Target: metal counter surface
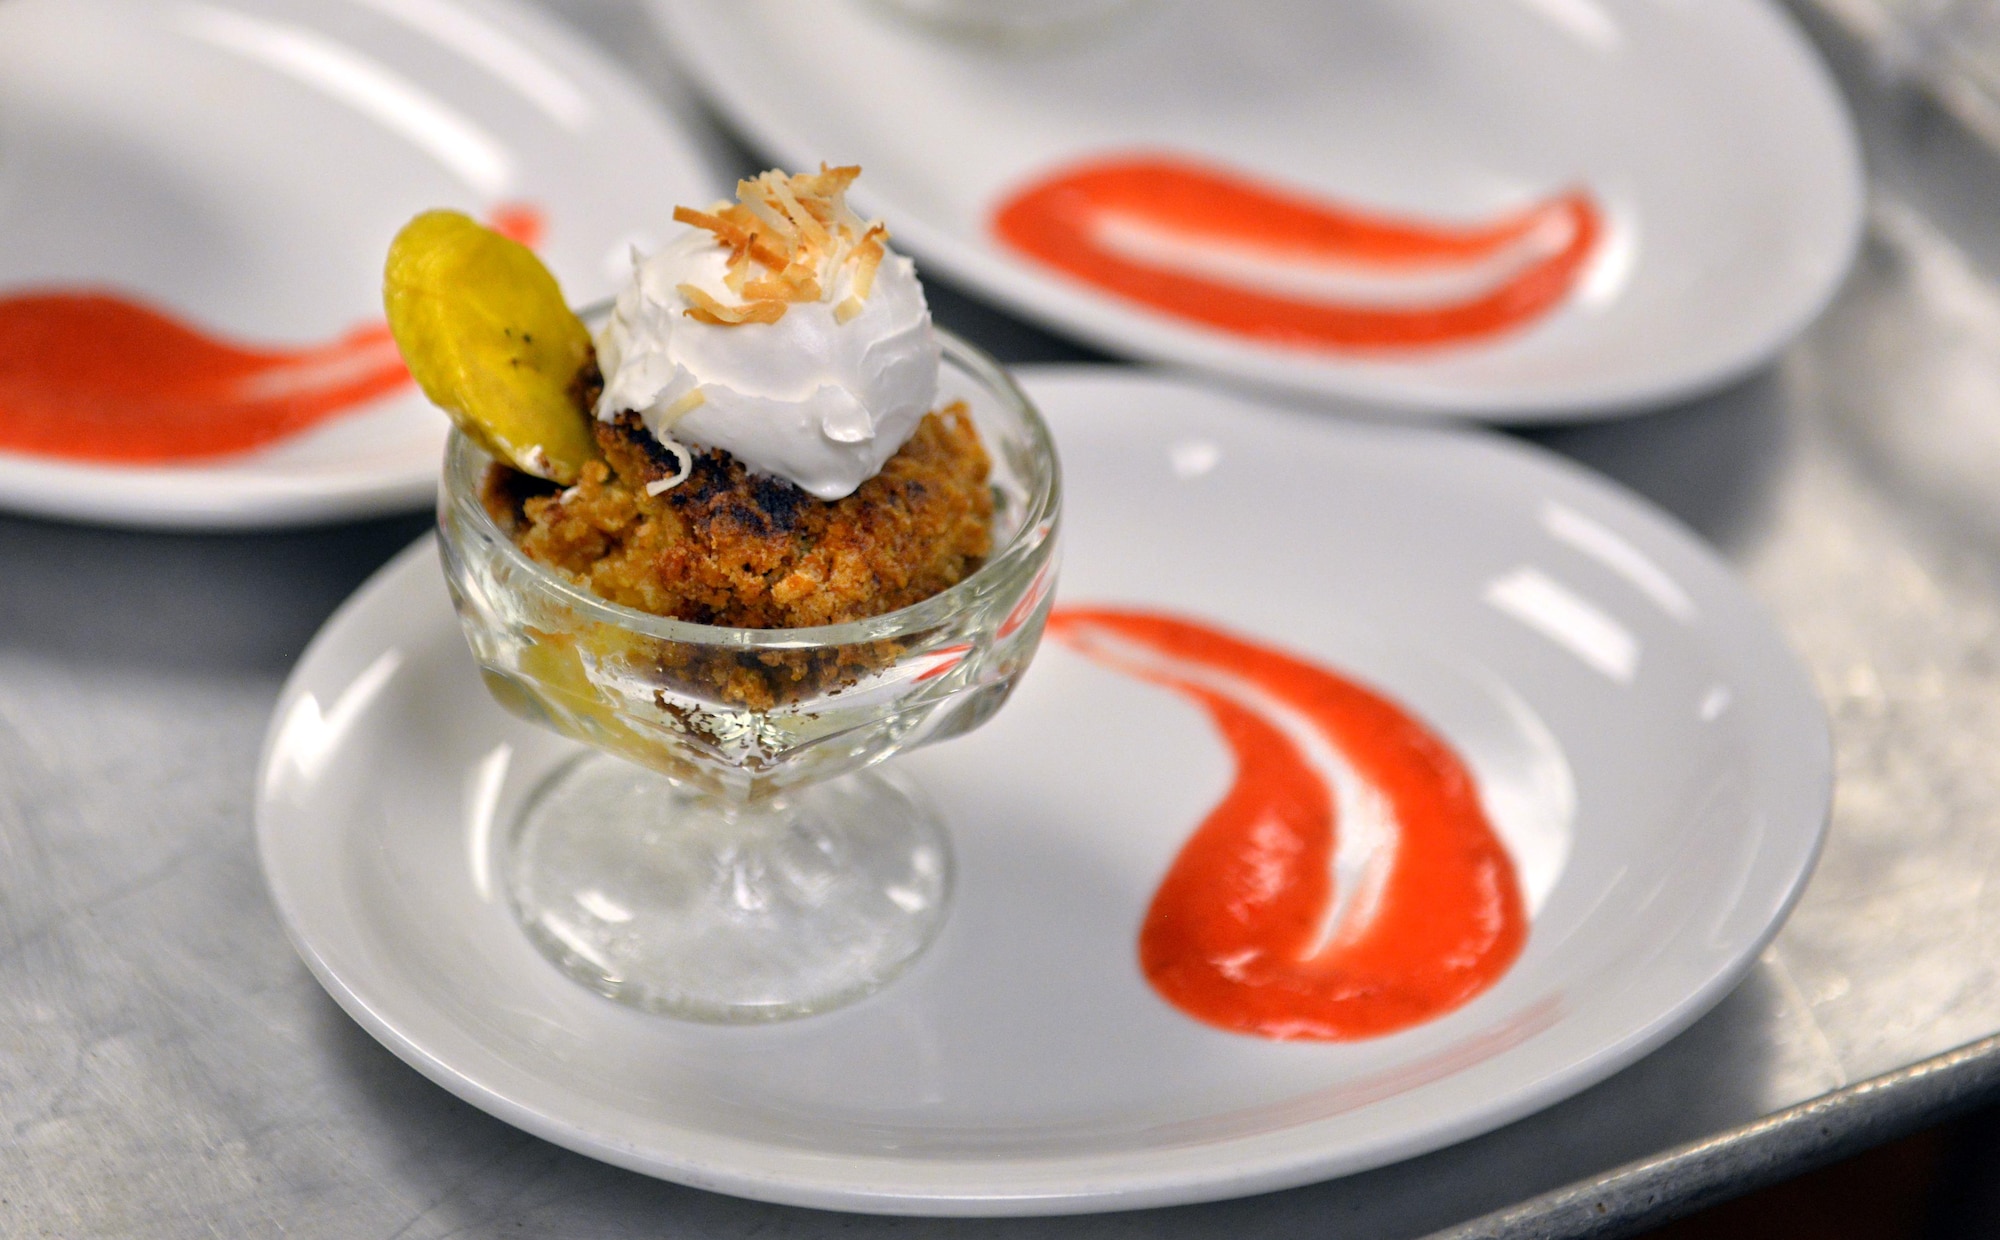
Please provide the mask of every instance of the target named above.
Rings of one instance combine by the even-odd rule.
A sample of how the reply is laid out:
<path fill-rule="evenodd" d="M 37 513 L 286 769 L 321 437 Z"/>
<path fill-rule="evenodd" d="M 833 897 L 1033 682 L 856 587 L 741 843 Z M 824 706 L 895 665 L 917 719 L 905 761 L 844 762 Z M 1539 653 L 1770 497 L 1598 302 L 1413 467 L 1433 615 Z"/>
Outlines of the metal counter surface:
<path fill-rule="evenodd" d="M 2000 1093 L 2000 831 L 2000 348 L 2000 162 L 1934 109 L 1876 81 L 1829 29 L 1817 28 L 1859 110 L 1877 189 L 1874 226 L 1859 268 L 1830 314 L 1775 365 L 1728 390 L 1650 415 L 1533 435 L 1646 494 L 1693 526 L 1739 568 L 1814 670 L 1833 719 L 1839 781 L 1829 846 L 1801 906 L 1749 978 L 1707 1017 L 1655 1054 L 1577 1098 L 1484 1137 L 1383 1170 L 1292 1191 L 1203 1206 L 1057 1220 L 948 1221 L 844 1216 L 738 1201 L 628 1174 L 529 1137 L 446 1095 L 375 1043 L 324 995 L 292 953 L 263 894 L 252 841 L 250 786 L 260 740 L 282 677 L 319 623 L 371 570 L 427 527 L 425 516 L 319 530 L 242 536 L 166 536 L 0 518 L 0 1230 L 11 1236 L 582 1237 L 1063 1236 L 1563 1236 L 1623 1232 L 1926 1124 Z M 549 5 L 685 107 L 640 6 L 630 0 L 567 0 Z M 940 319 L 1015 362 L 1091 357 L 946 288 L 936 291 Z M 718 166 L 734 172 L 745 156 L 718 139 Z"/>

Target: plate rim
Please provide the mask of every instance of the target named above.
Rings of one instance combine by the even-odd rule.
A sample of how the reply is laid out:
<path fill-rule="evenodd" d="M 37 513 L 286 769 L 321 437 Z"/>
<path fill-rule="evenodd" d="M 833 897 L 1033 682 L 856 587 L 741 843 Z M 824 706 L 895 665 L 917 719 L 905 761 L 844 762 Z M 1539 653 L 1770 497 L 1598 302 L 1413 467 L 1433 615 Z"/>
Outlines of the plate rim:
<path fill-rule="evenodd" d="M 1047 330 L 1055 331 L 1130 361 L 1161 366 L 1270 397 L 1315 399 L 1336 406 L 1377 406 L 1390 416 L 1414 421 L 1464 420 L 1506 425 L 1557 424 L 1627 416 L 1722 389 L 1764 365 L 1822 314 L 1844 283 L 1860 251 L 1866 224 L 1866 179 L 1858 130 L 1836 82 L 1796 19 L 1771 0 L 1721 0 L 1769 22 L 1799 62 L 1801 84 L 1815 99 L 1839 136 L 1843 214 L 1840 245 L 1831 248 L 1819 286 L 1759 336 L 1748 338 L 1704 369 L 1672 382 L 1664 378 L 1591 393 L 1573 389 L 1561 397 L 1530 393 L 1473 393 L 1405 378 L 1369 379 L 1369 373 L 1338 368 L 1289 370 L 1273 355 L 1112 302 L 1100 308 L 1098 294 L 1042 273 L 1020 260 L 998 256 L 917 215 L 876 210 L 887 204 L 867 186 L 857 186 L 853 197 L 873 213 L 887 215 L 909 252 L 956 284 Z M 644 0 L 656 30 L 675 64 L 761 153 L 805 167 L 818 160 L 785 115 L 720 68 L 703 21 L 719 7 L 715 0 Z"/>
<path fill-rule="evenodd" d="M 456 1096 L 518 1128 L 579 1153 L 640 1173 L 712 1191 L 785 1205 L 871 1214 L 984 1217 L 1095 1213 L 1185 1204 L 1251 1195 L 1332 1179 L 1414 1157 L 1498 1128 L 1587 1089 L 1661 1045 L 1703 1016 L 1740 982 L 1797 905 L 1824 846 L 1830 820 L 1834 771 L 1830 721 L 1810 677 L 1771 617 L 1720 557 L 1678 519 L 1632 491 L 1553 451 L 1485 429 L 1336 422 L 1328 431 L 1434 435 L 1475 443 L 1533 469 L 1551 470 L 1613 502 L 1683 546 L 1752 623 L 1736 633 L 1783 657 L 1779 676 L 1759 690 L 1793 695 L 1805 713 L 1788 721 L 1811 732 L 1812 762 L 1798 764 L 1798 786 L 1789 790 L 1813 805 L 1811 830 L 1771 918 L 1702 983 L 1648 1019 L 1551 1075 L 1520 1082 L 1447 1120 L 1345 1158 L 1330 1160 L 1300 1136 L 1319 1124 L 1340 1123 L 1339 1116 L 1189 1146 L 1215 1154 L 1219 1169 L 1194 1176 L 1170 1168 L 1150 1175 L 1090 1165 L 1149 1160 L 1148 1152 L 1031 1158 L 900 1158 L 868 1154 L 836 1156 L 675 1125 L 672 1131 L 690 1136 L 696 1152 L 643 1149 L 507 1095 L 501 1086 L 463 1071 L 428 1048 L 323 955 L 301 918 L 279 855 L 279 827 L 268 794 L 273 748 L 302 684 L 345 636 L 344 627 L 403 588 L 411 574 L 437 572 L 435 533 L 427 533 L 370 576 L 324 623 L 286 679 L 258 754 L 254 816 L 260 870 L 285 933 L 313 975 L 347 1013 L 402 1060 Z M 1154 390 L 1192 387 L 1172 376 L 1117 366 L 1078 363 L 1017 367 L 1024 386 L 1077 381 L 1154 385 Z M 953 1175 L 966 1167 L 1059 1170 L 1085 1165 L 1040 1191 L 949 1188 Z M 1241 400 L 1237 393 L 1194 389 L 1224 400 Z M 1264 411 L 1290 417 L 1299 411 L 1263 406 Z"/>
<path fill-rule="evenodd" d="M 296 435 L 259 449 L 211 461 L 162 465 L 97 463 L 0 450 L 0 512 L 121 528 L 172 531 L 241 531 L 298 528 L 417 511 L 435 502 L 437 475 L 436 464 L 401 469 L 371 468 L 302 473 L 259 471 L 257 455 L 295 443 Z M 725 181 L 709 140 L 693 117 L 682 115 L 645 87 L 630 69 L 560 17 L 525 0 L 439 0 L 452 7 L 484 19 L 568 67 L 586 70 L 573 76 L 625 136 L 647 131 L 647 143 L 677 148 L 676 159 L 700 170 L 716 187 Z M 333 9 L 364 8 L 353 0 L 306 0 Z M 411 29 L 408 37 L 438 47 L 438 38 Z"/>

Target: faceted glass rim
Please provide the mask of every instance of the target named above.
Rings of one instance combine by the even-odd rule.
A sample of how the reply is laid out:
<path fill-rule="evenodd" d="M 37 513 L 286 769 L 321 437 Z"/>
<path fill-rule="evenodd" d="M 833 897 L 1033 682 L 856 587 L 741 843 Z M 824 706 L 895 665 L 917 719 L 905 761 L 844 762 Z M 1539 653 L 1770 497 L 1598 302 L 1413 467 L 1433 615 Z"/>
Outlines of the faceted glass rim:
<path fill-rule="evenodd" d="M 441 500 L 468 530 L 497 544 L 502 555 L 536 587 L 590 619 L 647 636 L 678 643 L 746 650 L 806 649 L 907 638 L 947 623 L 1046 558 L 1056 533 L 1060 510 L 1060 467 L 1051 433 L 1039 410 L 1002 366 L 988 354 L 946 330 L 935 329 L 945 363 L 958 367 L 995 398 L 1025 426 L 1032 472 L 1020 524 L 1010 541 L 970 576 L 935 595 L 895 611 L 841 624 L 791 628 L 749 628 L 709 625 L 653 615 L 603 599 L 527 556 L 495 521 L 479 498 L 481 478 L 492 458 L 454 427 L 446 448 Z M 439 522 L 447 542 L 455 541 L 452 521 Z"/>

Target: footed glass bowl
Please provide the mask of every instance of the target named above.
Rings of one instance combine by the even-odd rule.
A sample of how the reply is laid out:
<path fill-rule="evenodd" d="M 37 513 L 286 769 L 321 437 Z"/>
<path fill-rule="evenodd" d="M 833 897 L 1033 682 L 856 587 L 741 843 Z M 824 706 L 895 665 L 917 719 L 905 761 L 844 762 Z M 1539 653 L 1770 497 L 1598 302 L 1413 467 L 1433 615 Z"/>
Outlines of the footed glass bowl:
<path fill-rule="evenodd" d="M 853 623 L 797 629 L 734 629 L 669 620 L 610 603 L 522 554 L 479 500 L 489 457 L 456 432 L 448 447 L 438 514 L 445 571 L 462 624 L 490 692 L 507 709 L 592 747 L 536 789 L 510 834 L 504 869 L 515 914 L 540 951 L 577 981 L 624 1003 L 683 1017 L 722 1022 L 766 1021 L 827 1010 L 876 991 L 927 948 L 944 921 L 952 885 L 951 848 L 942 821 L 913 787 L 868 768 L 899 752 L 977 728 L 1003 703 L 1037 647 L 1054 592 L 1060 475 L 1049 431 L 1025 395 L 990 357 L 944 332 L 940 403 L 966 400 L 993 462 L 994 552 L 981 569 L 954 587 L 908 608 Z"/>

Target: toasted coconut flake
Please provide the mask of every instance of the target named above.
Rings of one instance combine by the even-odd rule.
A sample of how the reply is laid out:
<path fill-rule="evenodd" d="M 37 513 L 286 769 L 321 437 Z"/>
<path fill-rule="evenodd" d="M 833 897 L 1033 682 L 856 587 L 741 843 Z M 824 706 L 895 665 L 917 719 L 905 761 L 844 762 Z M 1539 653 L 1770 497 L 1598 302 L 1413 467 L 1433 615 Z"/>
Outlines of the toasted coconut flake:
<path fill-rule="evenodd" d="M 844 205 L 844 193 L 859 176 L 861 172 L 860 165 L 846 165 L 830 168 L 823 163 L 817 174 L 803 174 L 798 178 L 812 195 L 834 201 L 838 205 Z"/>
<path fill-rule="evenodd" d="M 861 218 L 847 203 L 843 194 L 836 201 L 836 210 L 835 223 L 837 228 L 858 235 L 865 233 L 869 230 L 869 223 Z"/>
<path fill-rule="evenodd" d="M 674 221 L 714 232 L 720 241 L 732 246 L 747 244 L 748 232 L 728 218 L 726 210 L 713 214 L 684 206 L 676 206 L 673 216 Z"/>
<path fill-rule="evenodd" d="M 787 302 L 819 300 L 820 290 L 817 280 L 809 275 L 794 275 L 789 271 L 778 277 L 765 277 L 747 282 L 739 292 L 745 299 L 773 299 Z"/>
<path fill-rule="evenodd" d="M 748 322 L 774 323 L 783 316 L 787 308 L 786 301 L 774 299 L 760 299 L 733 306 L 726 305 L 695 285 L 684 282 L 676 288 L 688 301 L 695 303 L 684 312 L 690 318 L 717 325 L 735 325 Z"/>
<path fill-rule="evenodd" d="M 796 229 L 759 193 L 757 182 L 739 182 L 738 191 L 742 206 L 786 242 L 796 241 Z M 753 196 L 743 197 L 747 191 Z"/>
<path fill-rule="evenodd" d="M 797 228 L 802 241 L 815 246 L 825 246 L 830 239 L 821 222 L 800 201 L 795 195 L 790 184 L 783 178 L 767 173 L 766 180 L 770 191 L 787 217 Z"/>
<path fill-rule="evenodd" d="M 648 495 L 656 497 L 686 481 L 693 471 L 694 455 L 689 447 L 670 437 L 660 434 L 657 438 L 661 447 L 675 454 L 678 461 L 678 470 L 669 477 L 648 482 L 644 489 Z"/>
<path fill-rule="evenodd" d="M 724 286 L 743 303 L 732 307 L 688 284 L 679 289 L 691 304 L 684 314 L 701 322 L 719 325 L 778 321 L 791 304 L 827 300 L 842 270 L 851 271 L 848 294 L 835 309 L 836 322 L 846 323 L 857 314 L 871 293 L 888 231 L 878 222 L 864 222 L 845 202 L 845 192 L 859 174 L 859 166 L 822 167 L 817 173 L 789 175 L 773 170 L 737 184 L 738 203 L 719 203 L 706 212 L 682 206 L 675 211 L 675 220 L 709 231 L 730 251 L 725 270 Z"/>
<path fill-rule="evenodd" d="M 739 251 L 731 257 L 725 270 L 724 283 L 726 288 L 740 298 L 744 298 L 750 270 L 748 263 L 740 261 L 744 253 Z"/>
<path fill-rule="evenodd" d="M 863 300 L 869 295 L 878 267 L 885 255 L 882 239 L 886 234 L 886 229 L 878 224 L 869 229 L 855 250 L 855 272 L 852 282 L 853 294 Z"/>
<path fill-rule="evenodd" d="M 660 429 L 664 430 L 670 428 L 687 414 L 706 403 L 706 398 L 704 390 L 698 386 L 686 393 L 660 413 Z"/>

